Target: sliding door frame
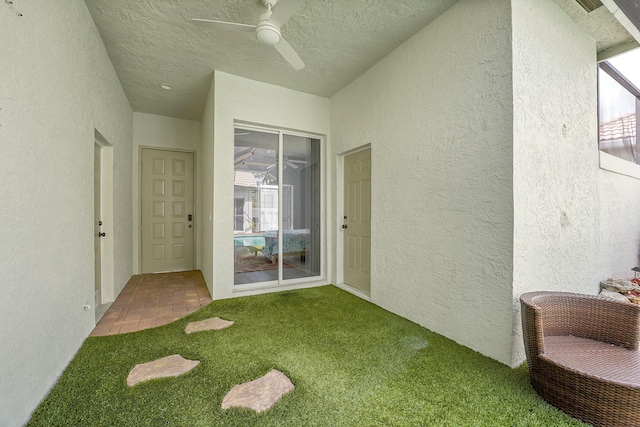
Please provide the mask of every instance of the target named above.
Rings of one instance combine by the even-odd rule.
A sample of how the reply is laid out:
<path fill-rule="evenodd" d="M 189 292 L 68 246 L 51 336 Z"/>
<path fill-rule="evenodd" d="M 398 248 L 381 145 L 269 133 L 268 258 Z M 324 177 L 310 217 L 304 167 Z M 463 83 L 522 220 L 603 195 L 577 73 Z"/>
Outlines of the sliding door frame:
<path fill-rule="evenodd" d="M 308 282 L 317 282 L 325 279 L 326 275 L 327 237 L 326 210 L 327 204 L 326 189 L 327 151 L 325 135 L 270 126 L 260 125 L 239 121 L 234 121 L 234 132 L 243 130 L 260 132 L 278 135 L 278 237 L 278 279 L 270 281 L 247 284 L 234 284 L 234 290 L 249 290 L 292 285 Z M 319 140 L 320 147 L 320 176 L 319 181 L 320 189 L 320 264 L 319 275 L 299 278 L 283 279 L 283 258 L 282 254 L 283 246 L 283 219 L 282 210 L 284 181 L 284 139 L 285 135 Z"/>

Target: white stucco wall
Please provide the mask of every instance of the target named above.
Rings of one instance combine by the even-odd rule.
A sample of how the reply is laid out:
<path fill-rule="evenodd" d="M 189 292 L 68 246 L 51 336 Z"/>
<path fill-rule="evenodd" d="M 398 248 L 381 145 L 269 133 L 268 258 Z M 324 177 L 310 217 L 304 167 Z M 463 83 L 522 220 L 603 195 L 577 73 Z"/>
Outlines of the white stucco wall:
<path fill-rule="evenodd" d="M 133 116 L 133 177 L 132 188 L 134 201 L 133 206 L 133 243 L 134 247 L 133 260 L 134 270 L 137 274 L 140 270 L 140 219 L 140 196 L 139 192 L 140 186 L 140 161 L 139 157 L 141 148 L 157 148 L 190 151 L 195 153 L 195 195 L 199 194 L 198 186 L 201 181 L 201 169 L 199 148 L 201 144 L 201 122 L 136 112 Z M 196 241 L 195 256 L 195 267 L 200 269 L 200 236 L 199 229 L 202 220 L 199 215 L 195 214 L 194 221 Z M 200 199 L 196 197 L 195 213 L 200 211 Z"/>
<path fill-rule="evenodd" d="M 212 281 L 208 284 L 214 299 L 226 298 L 266 291 L 265 289 L 254 289 L 249 285 L 233 288 L 233 219 L 234 139 L 233 134 L 234 120 L 255 124 L 325 135 L 329 134 L 329 100 L 324 98 L 250 80 L 221 72 L 215 72 L 213 84 L 214 100 L 213 111 L 208 111 L 214 115 L 213 140 L 203 141 L 203 146 L 208 145 L 213 148 L 213 153 L 205 156 L 206 159 L 213 159 L 213 165 L 203 164 L 203 168 L 213 167 L 212 187 L 212 260 L 203 259 L 203 267 L 208 262 L 212 262 Z M 308 283 L 297 287 L 328 283 L 325 279 L 319 283 Z M 211 120 L 203 117 L 203 123 Z"/>
<path fill-rule="evenodd" d="M 0 279 L 2 294 L 0 303 L 0 426 L 21 426 L 56 380 L 94 326 L 94 253 L 93 178 L 94 129 L 98 130 L 113 147 L 114 165 L 114 280 L 118 292 L 132 274 L 131 208 L 132 204 L 131 183 L 132 111 L 107 55 L 100 37 L 83 0 L 68 0 L 60 2 L 29 1 L 0 2 L 0 37 L 3 41 L 0 53 L 0 182 Z M 83 304 L 90 304 L 92 309 L 84 310 Z"/>
<path fill-rule="evenodd" d="M 537 290 L 559 290 L 596 294 L 599 288 L 598 255 L 598 174 L 596 52 L 595 42 L 587 36 L 550 0 L 513 0 L 514 160 L 514 319 L 514 348 L 512 358 L 513 366 L 524 359 L 518 299 L 523 292 Z"/>
<path fill-rule="evenodd" d="M 636 202 L 640 199 L 640 180 L 627 176 L 600 169 L 598 173 L 599 218 L 599 236 L 597 272 L 595 279 L 599 281 L 608 278 L 634 278 L 634 273 L 630 268 L 640 265 L 640 204 Z M 629 166 L 640 169 L 640 166 Z"/>
<path fill-rule="evenodd" d="M 372 146 L 372 262 L 371 299 L 374 303 L 504 363 L 510 362 L 512 291 L 512 131 L 510 17 L 509 0 L 462 0 L 452 8 L 365 73 L 331 99 L 331 151 L 336 155 L 366 144 Z M 331 221 L 342 217 L 339 189 Z M 341 241 L 338 237 L 334 252 L 337 261 L 342 258 Z M 341 174 L 334 155 L 330 176 Z M 339 226 L 333 221 L 330 230 Z"/>
<path fill-rule="evenodd" d="M 214 99 L 215 89 L 214 78 L 212 74 L 212 79 L 205 106 L 201 123 L 201 161 L 200 204 L 201 208 L 200 213 L 201 220 L 200 231 L 201 250 L 200 257 L 200 268 L 209 290 L 212 294 L 213 272 L 213 177 L 214 153 L 213 141 L 214 127 Z"/>

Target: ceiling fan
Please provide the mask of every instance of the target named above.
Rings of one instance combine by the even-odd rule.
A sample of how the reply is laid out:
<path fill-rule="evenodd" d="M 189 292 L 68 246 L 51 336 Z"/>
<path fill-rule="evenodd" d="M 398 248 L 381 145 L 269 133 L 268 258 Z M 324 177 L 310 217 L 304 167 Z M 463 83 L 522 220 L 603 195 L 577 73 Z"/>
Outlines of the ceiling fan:
<path fill-rule="evenodd" d="M 260 17 L 257 25 L 252 25 L 195 18 L 190 19 L 196 24 L 211 25 L 218 29 L 242 32 L 248 33 L 253 32 L 257 40 L 263 44 L 273 46 L 288 63 L 296 70 L 300 70 L 306 66 L 299 56 L 291 46 L 282 36 L 279 28 L 286 23 L 305 0 L 261 0 L 267 9 Z"/>

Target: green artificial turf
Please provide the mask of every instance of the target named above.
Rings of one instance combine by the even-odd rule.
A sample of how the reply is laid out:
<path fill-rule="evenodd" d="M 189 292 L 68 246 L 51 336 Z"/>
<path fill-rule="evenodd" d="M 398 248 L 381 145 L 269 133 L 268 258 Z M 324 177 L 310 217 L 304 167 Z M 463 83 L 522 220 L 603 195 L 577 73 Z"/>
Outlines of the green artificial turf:
<path fill-rule="evenodd" d="M 186 317 L 166 326 L 123 335 L 88 338 L 51 392 L 33 414 L 28 426 L 423 426 L 574 426 L 585 425 L 545 403 L 531 388 L 526 366 L 512 369 L 335 287 L 323 287 L 217 301 Z M 241 408 L 221 409 L 222 398 L 234 385 L 255 379 L 275 368 L 289 376 L 296 388 L 268 410 L 260 414 Z M 132 387 L 126 386 L 126 377 L 133 366 L 176 353 L 201 362 L 195 369 L 179 377 L 151 380 Z M 184 334 L 184 328 L 189 322 L 215 317 L 236 321 L 234 325 L 224 330 Z"/>

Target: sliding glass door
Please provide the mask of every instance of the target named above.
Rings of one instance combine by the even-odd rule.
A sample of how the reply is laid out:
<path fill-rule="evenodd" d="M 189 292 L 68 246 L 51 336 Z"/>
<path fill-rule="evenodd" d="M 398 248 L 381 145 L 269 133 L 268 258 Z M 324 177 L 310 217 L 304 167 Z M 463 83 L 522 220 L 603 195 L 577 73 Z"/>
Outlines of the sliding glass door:
<path fill-rule="evenodd" d="M 234 281 L 236 285 L 267 282 L 281 282 L 289 280 L 303 280 L 321 275 L 321 145 L 319 139 L 267 130 L 259 130 L 237 127 L 235 131 L 234 144 Z"/>

